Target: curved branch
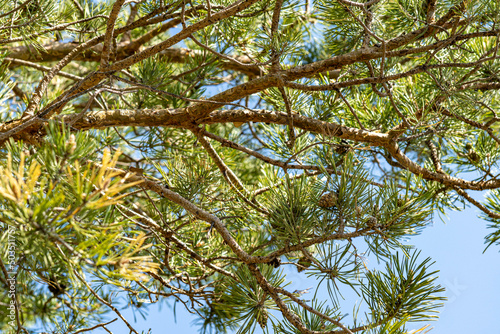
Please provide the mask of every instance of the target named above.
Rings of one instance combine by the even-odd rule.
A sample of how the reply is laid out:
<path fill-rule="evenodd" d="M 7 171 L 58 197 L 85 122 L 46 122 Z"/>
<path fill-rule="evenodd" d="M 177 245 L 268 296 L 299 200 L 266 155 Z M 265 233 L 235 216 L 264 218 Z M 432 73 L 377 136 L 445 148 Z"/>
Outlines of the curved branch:
<path fill-rule="evenodd" d="M 397 141 L 391 139 L 388 134 L 373 132 L 326 122 L 293 113 L 294 126 L 301 129 L 330 137 L 336 137 L 355 141 L 368 143 L 373 146 L 381 146 L 386 148 L 394 159 L 404 168 L 428 180 L 436 181 L 448 186 L 457 186 L 463 189 L 479 190 L 492 189 L 500 187 L 500 179 L 492 179 L 485 181 L 470 181 L 431 171 L 420 166 L 407 157 L 399 148 Z M 176 110 L 162 109 L 90 111 L 73 124 L 73 127 L 82 130 L 87 130 L 93 128 L 104 128 L 114 126 L 153 126 L 187 128 L 192 128 L 192 117 L 187 108 Z M 288 125 L 288 117 L 286 113 L 263 110 L 252 111 L 246 110 L 225 110 L 213 112 L 207 117 L 195 119 L 197 124 L 207 124 L 237 122 L 259 122 Z M 81 114 L 72 114 L 56 117 L 60 120 L 69 123 Z"/>

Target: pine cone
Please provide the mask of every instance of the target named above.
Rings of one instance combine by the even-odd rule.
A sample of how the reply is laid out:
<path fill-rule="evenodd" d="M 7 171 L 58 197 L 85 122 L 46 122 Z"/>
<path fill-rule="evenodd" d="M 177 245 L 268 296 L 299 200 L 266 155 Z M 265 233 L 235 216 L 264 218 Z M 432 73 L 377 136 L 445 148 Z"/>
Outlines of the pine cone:
<path fill-rule="evenodd" d="M 347 146 L 339 145 L 335 147 L 334 150 L 337 154 L 342 155 L 348 152 L 349 151 L 349 147 Z"/>
<path fill-rule="evenodd" d="M 56 278 L 52 276 L 47 280 L 49 292 L 50 291 L 54 296 L 57 296 L 64 293 L 67 286 L 63 283 L 59 282 L 59 279 L 56 279 Z"/>
<path fill-rule="evenodd" d="M 334 207 L 336 206 L 338 201 L 338 197 L 335 193 L 331 192 L 324 194 L 320 199 L 318 203 L 319 206 L 323 208 L 329 208 Z"/>
<path fill-rule="evenodd" d="M 378 222 L 377 218 L 373 217 L 374 216 L 369 216 L 366 222 L 367 226 L 370 227 L 374 227 Z"/>
<path fill-rule="evenodd" d="M 399 197 L 398 196 L 397 202 L 397 206 L 399 207 L 403 207 L 408 201 L 406 199 Z"/>
<path fill-rule="evenodd" d="M 468 154 L 468 158 L 474 163 L 478 163 L 480 161 L 480 157 L 479 154 L 477 154 L 474 150 L 470 150 Z"/>
<path fill-rule="evenodd" d="M 279 258 L 276 258 L 272 259 L 269 263 L 268 261 L 268 265 L 270 265 L 274 267 L 274 268 L 278 268 L 279 267 L 281 263 L 281 259 Z"/>
<path fill-rule="evenodd" d="M 298 260 L 298 264 L 306 268 L 308 268 L 310 267 L 312 263 L 311 262 L 307 257 L 303 256 Z M 297 267 L 297 271 L 300 272 L 301 272 L 306 269 L 299 267 Z"/>
<path fill-rule="evenodd" d="M 260 311 L 257 315 L 256 320 L 263 330 L 267 325 L 268 318 L 268 314 L 267 312 L 264 308 L 263 306 L 259 305 Z"/>

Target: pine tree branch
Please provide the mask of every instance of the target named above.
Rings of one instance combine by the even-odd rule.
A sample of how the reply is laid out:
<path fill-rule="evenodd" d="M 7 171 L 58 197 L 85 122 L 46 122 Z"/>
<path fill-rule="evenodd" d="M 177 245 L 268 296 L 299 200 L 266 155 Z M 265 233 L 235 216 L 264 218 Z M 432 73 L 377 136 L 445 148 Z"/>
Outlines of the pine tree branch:
<path fill-rule="evenodd" d="M 28 0 L 18 5 L 20 6 L 15 7 L 11 10 L 7 12 L 3 13 L 0 14 L 0 18 L 4 17 L 21 10 L 24 8 L 34 0 Z"/>
<path fill-rule="evenodd" d="M 247 197 L 248 192 L 246 190 L 243 184 L 230 168 L 226 165 L 222 159 L 208 141 L 204 137 L 204 131 L 198 128 L 192 129 L 191 130 L 197 137 L 199 141 L 205 149 L 208 154 L 220 170 L 224 178 L 229 184 L 237 193 L 240 198 L 244 200 L 244 202 L 258 211 L 267 215 L 269 215 L 269 213 L 262 205 L 255 201 L 256 203 L 250 201 Z"/>
<path fill-rule="evenodd" d="M 74 334 L 82 333 L 85 332 L 94 330 L 100 327 L 106 328 L 104 327 L 116 321 L 119 318 L 116 318 L 108 322 L 98 324 L 94 326 L 86 328 L 83 328 L 74 332 Z"/>
<path fill-rule="evenodd" d="M 111 44 L 115 28 L 115 23 L 118 17 L 118 15 L 125 0 L 116 0 L 112 8 L 111 12 L 107 21 L 107 25 L 106 32 L 104 38 L 103 45 L 100 62 L 100 68 L 101 70 L 105 68 L 109 65 L 109 58 L 111 50 Z"/>
<path fill-rule="evenodd" d="M 75 21 L 54 26 L 36 33 L 26 36 L 16 38 L 12 38 L 0 40 L 0 45 L 18 42 L 21 42 L 27 39 L 32 39 L 47 33 L 55 31 L 63 31 L 70 26 L 79 24 L 87 22 L 94 20 L 98 18 L 102 18 L 107 19 L 108 17 L 104 15 L 97 15 L 95 16 Z M 32 56 L 40 52 L 44 52 L 46 48 L 41 48 L 42 50 L 36 48 L 32 45 L 27 46 L 20 46 L 7 49 L 9 50 L 13 50 L 14 54 L 13 58 L 18 58 L 14 56 L 18 54 L 23 54 L 23 50 L 25 52 L 33 53 L 29 56 Z M 65 43 L 55 42 L 47 45 L 50 49 L 50 45 L 55 44 L 69 44 Z M 26 58 L 29 55 L 25 55 Z"/>
<path fill-rule="evenodd" d="M 123 60 L 117 62 L 104 69 L 107 71 L 117 71 L 128 67 L 164 50 L 169 48 L 174 45 L 190 36 L 195 32 L 226 18 L 231 16 L 249 7 L 260 0 L 245 0 L 243 1 L 239 0 L 220 11 L 215 13 L 209 18 L 204 19 L 189 26 L 182 30 L 178 33 L 162 42 L 147 48 L 146 49 Z"/>
<path fill-rule="evenodd" d="M 84 278 L 75 270 L 73 270 L 73 272 L 77 278 L 81 281 L 92 294 L 95 298 L 105 305 L 107 306 L 120 317 L 121 320 L 126 324 L 130 331 L 136 334 L 139 334 L 129 323 L 122 315 L 116 307 L 115 307 L 109 302 L 104 299 L 95 291 L 90 286 Z"/>
<path fill-rule="evenodd" d="M 210 259 L 207 259 L 201 256 L 189 247 L 189 246 L 176 236 L 174 231 L 168 231 L 164 228 L 159 225 L 152 219 L 148 217 L 139 214 L 124 206 L 121 206 L 122 209 L 128 212 L 132 213 L 133 216 L 137 217 L 136 219 L 142 223 L 148 226 L 153 230 L 159 232 L 166 240 L 170 240 L 176 244 L 180 249 L 184 251 L 192 257 L 205 265 L 209 268 L 233 279 L 238 280 L 236 276 L 233 273 L 229 272 L 222 268 L 211 263 L 214 260 Z"/>
<path fill-rule="evenodd" d="M 140 185 L 143 188 L 155 192 L 161 196 L 170 200 L 179 205 L 199 219 L 203 220 L 213 225 L 233 252 L 244 262 L 251 262 L 248 260 L 253 258 L 244 251 L 231 235 L 231 234 L 226 228 L 220 219 L 214 215 L 200 208 L 184 198 L 177 193 L 161 185 L 156 182 L 135 174 L 131 176 L 126 173 L 128 172 L 115 168 L 107 168 L 115 172 L 120 176 L 128 176 L 127 180 L 131 182 L 142 181 Z"/>
<path fill-rule="evenodd" d="M 490 210 L 484 206 L 484 205 L 477 201 L 468 194 L 462 189 L 457 186 L 452 187 L 459 195 L 463 197 L 469 202 L 475 206 L 482 211 L 491 218 L 496 219 L 500 219 L 500 214 L 498 214 Z"/>
<path fill-rule="evenodd" d="M 37 69 L 44 72 L 50 72 L 51 68 L 44 66 L 31 62 L 23 60 L 6 57 L 2 60 L 10 65 L 13 64 L 26 66 Z M 76 80 L 78 81 L 83 79 L 82 77 L 68 73 L 61 71 L 56 74 L 58 75 L 72 80 Z"/>

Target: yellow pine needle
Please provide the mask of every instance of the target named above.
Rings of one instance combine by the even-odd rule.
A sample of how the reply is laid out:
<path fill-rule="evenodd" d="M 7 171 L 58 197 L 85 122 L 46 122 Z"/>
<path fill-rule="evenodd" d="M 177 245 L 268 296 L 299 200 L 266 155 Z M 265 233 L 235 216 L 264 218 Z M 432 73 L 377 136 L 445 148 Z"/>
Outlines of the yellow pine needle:
<path fill-rule="evenodd" d="M 25 157 L 23 153 L 21 153 L 19 167 L 17 171 L 13 171 L 12 158 L 11 154 L 8 154 L 7 159 L 7 164 L 6 168 L 0 167 L 0 193 L 3 198 L 19 204 L 25 203 L 35 187 L 37 181 L 41 174 L 41 170 L 40 165 L 36 162 L 32 162 L 29 167 L 27 173 L 25 173 Z"/>

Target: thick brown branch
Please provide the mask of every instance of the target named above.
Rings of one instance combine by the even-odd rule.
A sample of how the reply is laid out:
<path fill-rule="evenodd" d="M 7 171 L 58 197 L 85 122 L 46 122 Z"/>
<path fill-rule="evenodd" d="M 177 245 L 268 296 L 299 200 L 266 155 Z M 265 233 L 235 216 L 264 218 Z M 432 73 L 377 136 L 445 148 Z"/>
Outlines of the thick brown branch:
<path fill-rule="evenodd" d="M 295 127 L 330 137 L 335 137 L 369 143 L 373 145 L 385 147 L 391 155 L 401 166 L 417 175 L 421 175 L 426 179 L 436 181 L 448 186 L 457 186 L 463 189 L 479 190 L 500 188 L 500 180 L 494 179 L 486 181 L 469 181 L 443 174 L 430 171 L 412 161 L 400 151 L 396 141 L 390 139 L 388 134 L 367 131 L 318 120 L 299 115 L 293 114 Z M 154 126 L 188 128 L 192 128 L 192 120 L 186 109 L 175 110 L 161 109 L 147 110 L 113 110 L 88 112 L 71 126 L 83 130 L 94 128 L 102 128 L 114 126 Z M 234 122 L 261 122 L 288 125 L 288 115 L 284 113 L 262 110 L 258 111 L 238 110 L 227 110 L 225 111 L 217 111 L 205 118 L 196 121 L 200 124 L 208 124 Z M 81 114 L 61 115 L 57 118 L 69 124 Z"/>
<path fill-rule="evenodd" d="M 79 120 L 74 123 L 73 127 L 78 129 L 85 130 L 93 128 L 104 128 L 114 126 L 154 126 L 188 128 L 192 127 L 192 120 L 187 108 L 174 110 L 161 109 L 127 110 L 122 109 L 94 111 L 88 112 Z M 388 142 L 389 138 L 387 134 L 377 133 L 339 125 L 335 123 L 330 123 L 322 121 L 296 114 L 293 114 L 294 122 L 294 126 L 310 132 L 317 133 L 330 137 L 336 137 L 380 145 Z M 259 110 L 251 111 L 242 109 L 240 110 L 228 110 L 216 111 L 204 118 L 197 118 L 195 123 L 202 124 L 207 124 L 237 122 L 260 122 L 288 125 L 288 116 L 286 113 L 263 110 Z M 79 117 L 80 113 L 59 116 L 56 118 L 68 123 Z"/>

